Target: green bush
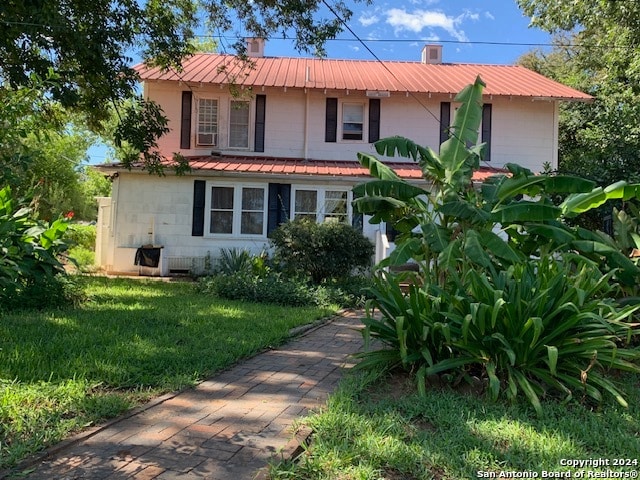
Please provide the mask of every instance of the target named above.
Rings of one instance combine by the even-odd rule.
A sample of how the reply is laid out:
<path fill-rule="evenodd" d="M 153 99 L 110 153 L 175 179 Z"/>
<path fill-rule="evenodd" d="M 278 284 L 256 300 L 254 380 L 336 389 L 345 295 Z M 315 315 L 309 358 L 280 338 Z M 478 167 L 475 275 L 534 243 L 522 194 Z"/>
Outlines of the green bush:
<path fill-rule="evenodd" d="M 63 284 L 64 268 L 58 257 L 68 247 L 62 239 L 67 227 L 67 222 L 62 218 L 49 224 L 35 219 L 31 209 L 27 207 L 21 207 L 13 198 L 9 187 L 0 188 L 0 308 L 31 307 L 44 308 L 51 303 L 56 304 L 66 298 L 61 289 Z"/>
<path fill-rule="evenodd" d="M 70 224 L 65 233 L 64 240 L 68 243 L 70 247 L 77 246 L 91 251 L 95 250 L 96 234 L 96 226 L 94 225 Z"/>
<path fill-rule="evenodd" d="M 294 279 L 289 279 L 278 273 L 274 273 L 263 277 L 246 272 L 237 272 L 226 274 L 219 274 L 201 279 L 199 285 L 201 291 L 222 298 L 234 300 L 242 300 L 261 303 L 271 303 L 292 306 L 310 306 L 315 305 L 324 306 L 330 303 L 324 288 L 310 286 L 305 282 Z"/>
<path fill-rule="evenodd" d="M 275 257 L 285 271 L 295 276 L 308 275 L 316 285 L 327 279 L 340 279 L 349 277 L 355 269 L 370 267 L 374 248 L 371 242 L 359 232 L 349 225 L 335 222 L 328 222 L 319 224 L 305 219 L 298 219 L 282 225 L 272 233 L 272 242 L 275 248 Z"/>
<path fill-rule="evenodd" d="M 371 290 L 373 297 L 369 305 L 383 313 L 381 318 L 367 317 L 364 337 L 381 341 L 389 348 L 365 353 L 363 366 L 396 364 L 417 372 L 419 387 L 424 391 L 427 376 L 445 373 L 476 375 L 487 383 L 490 396 L 495 400 L 502 395 L 513 401 L 521 393 L 541 412 L 540 398 L 555 393 L 567 399 L 587 397 L 600 402 L 604 393 L 610 394 L 621 404 L 626 406 L 622 390 L 609 379 L 609 372 L 616 370 L 640 373 L 640 350 L 628 347 L 632 337 L 640 332 L 639 326 L 626 322 L 640 306 L 619 307 L 612 298 L 610 281 L 612 274 L 603 275 L 594 263 L 582 258 L 572 258 L 570 263 L 546 256 L 493 273 L 468 267 L 463 275 L 451 274 L 449 288 L 440 290 L 432 284 L 410 287 L 407 295 L 402 292 L 396 279 L 388 275 Z"/>

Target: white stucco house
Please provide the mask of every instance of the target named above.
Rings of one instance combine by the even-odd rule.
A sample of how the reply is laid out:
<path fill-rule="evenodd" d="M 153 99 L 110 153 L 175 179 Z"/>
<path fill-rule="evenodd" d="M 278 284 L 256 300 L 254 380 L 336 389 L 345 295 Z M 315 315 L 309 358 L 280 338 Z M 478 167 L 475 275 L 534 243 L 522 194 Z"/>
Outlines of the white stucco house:
<path fill-rule="evenodd" d="M 151 273 L 161 275 L 202 271 L 207 258 L 215 259 L 223 248 L 244 248 L 258 253 L 268 245 L 269 233 L 281 223 L 299 216 L 314 217 L 317 221 L 338 220 L 354 223 L 377 244 L 379 258 L 386 254 L 384 225 L 370 225 L 351 210 L 352 186 L 368 179 L 368 172 L 357 163 L 357 152 L 375 153 L 371 143 L 381 138 L 400 134 L 437 151 L 456 108 L 453 97 L 479 75 L 486 84 L 480 140 L 489 144 L 489 152 L 478 179 L 511 161 L 540 172 L 546 163 L 557 167 L 559 101 L 588 101 L 591 97 L 519 66 L 460 64 L 442 63 L 442 47 L 427 44 L 421 58 L 413 62 L 342 60 L 307 58 L 280 58 L 264 56 L 264 41 L 251 38 L 247 47 L 253 64 L 251 69 L 231 55 L 197 54 L 185 61 L 182 73 L 136 66 L 143 82 L 145 96 L 161 105 L 169 120 L 170 133 L 160 139 L 159 147 L 169 160 L 176 151 L 189 159 L 192 171 L 181 177 L 170 172 L 162 178 L 137 168 L 128 170 L 115 163 L 98 167 L 113 178 L 112 197 L 100 199 L 96 261 L 106 272 L 139 273 L 142 268 L 134 262 L 141 245 L 161 246 L 159 264 Z M 390 157 L 384 160 L 401 176 L 419 183 L 421 174 L 414 162 Z"/>

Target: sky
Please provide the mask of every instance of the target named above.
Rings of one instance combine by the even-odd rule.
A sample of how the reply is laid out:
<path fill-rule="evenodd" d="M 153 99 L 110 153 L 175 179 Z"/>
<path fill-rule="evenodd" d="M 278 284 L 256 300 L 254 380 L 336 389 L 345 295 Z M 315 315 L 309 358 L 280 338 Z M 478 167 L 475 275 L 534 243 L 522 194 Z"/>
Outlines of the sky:
<path fill-rule="evenodd" d="M 513 64 L 523 54 L 535 48 L 548 48 L 551 38 L 549 34 L 538 29 L 529 27 L 530 19 L 524 16 L 514 0 L 374 0 L 371 5 L 349 3 L 354 13 L 347 25 L 365 45 L 347 30 L 326 45 L 327 57 L 372 60 L 376 57 L 383 60 L 420 61 L 422 48 L 426 43 L 443 44 L 443 62 L 460 63 Z M 269 39 L 265 47 L 265 56 L 309 56 L 295 50 L 293 40 Z M 97 145 L 89 150 L 90 164 L 102 163 L 108 158 L 105 146 Z M 224 38 L 219 41 L 219 50 L 232 52 L 229 46 L 235 41 L 230 38 Z M 323 15 L 332 16 L 331 12 L 324 10 Z"/>
<path fill-rule="evenodd" d="M 443 45 L 443 61 L 455 63 L 477 63 L 512 64 L 524 53 L 536 47 L 529 45 L 512 45 L 517 44 L 549 44 L 551 36 L 536 28 L 529 28 L 530 19 L 524 16 L 514 0 L 374 0 L 371 5 L 348 3 L 355 13 L 348 23 L 355 34 L 382 60 L 396 60 L 419 61 L 424 43 L 439 43 Z M 374 59 L 372 55 L 349 31 L 345 31 L 335 40 L 329 42 L 327 48 L 328 58 Z M 265 56 L 306 56 L 295 51 L 292 41 L 271 39 L 266 43 Z M 331 12 L 325 11 L 326 15 L 331 16 Z"/>

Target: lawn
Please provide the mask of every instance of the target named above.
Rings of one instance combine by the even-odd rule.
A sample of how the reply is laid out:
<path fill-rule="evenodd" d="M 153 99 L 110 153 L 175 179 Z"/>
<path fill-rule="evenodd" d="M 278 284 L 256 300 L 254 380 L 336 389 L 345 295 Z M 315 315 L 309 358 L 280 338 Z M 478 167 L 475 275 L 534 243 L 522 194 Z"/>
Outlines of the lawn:
<path fill-rule="evenodd" d="M 314 430 L 311 445 L 296 463 L 291 462 L 271 465 L 271 480 L 297 479 L 302 480 L 326 479 L 341 480 L 402 480 L 500 478 L 545 478 L 542 471 L 556 473 L 567 478 L 636 478 L 640 468 L 640 378 L 630 375 L 620 380 L 627 385 L 629 410 L 612 404 L 601 408 L 575 403 L 564 405 L 554 401 L 543 402 L 544 414 L 539 418 L 524 399 L 521 404 L 492 403 L 472 390 L 463 392 L 441 387 L 428 390 L 425 399 L 418 396 L 413 382 L 397 375 L 378 379 L 371 375 L 356 375 L 344 382 L 338 392 L 332 396 L 326 410 L 301 421 Z M 571 461 L 584 461 L 583 466 L 569 467 Z M 609 460 L 609 465 L 594 463 L 600 459 Z"/>
<path fill-rule="evenodd" d="M 62 439 L 75 431 L 117 415 L 157 395 L 191 386 L 215 372 L 263 349 L 281 343 L 291 328 L 333 313 L 333 309 L 284 307 L 219 300 L 196 292 L 192 284 L 91 277 L 85 280 L 89 301 L 77 309 L 4 314 L 0 323 L 0 468 L 10 467 L 26 456 Z"/>

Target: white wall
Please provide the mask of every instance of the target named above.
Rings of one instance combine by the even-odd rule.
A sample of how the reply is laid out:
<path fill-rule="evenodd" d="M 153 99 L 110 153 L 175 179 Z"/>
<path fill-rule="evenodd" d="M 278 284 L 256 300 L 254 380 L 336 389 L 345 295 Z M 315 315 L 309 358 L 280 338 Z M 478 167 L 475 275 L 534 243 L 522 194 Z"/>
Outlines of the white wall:
<path fill-rule="evenodd" d="M 367 119 L 368 111 L 365 111 L 365 124 L 364 141 L 341 141 L 339 135 L 336 143 L 325 143 L 325 102 L 327 97 L 336 97 L 340 101 L 369 102 L 363 92 L 322 91 L 295 89 L 266 89 L 252 93 L 266 95 L 265 152 L 253 153 L 253 128 L 250 129 L 250 148 L 232 150 L 227 147 L 229 105 L 232 98 L 227 88 L 209 85 L 190 86 L 195 100 L 199 97 L 216 97 L 219 101 L 219 146 L 214 148 L 226 154 L 232 154 L 327 160 L 356 160 L 357 152 L 376 153 L 368 141 Z M 492 104 L 492 158 L 490 166 L 501 167 L 507 162 L 518 163 L 537 172 L 541 171 L 545 162 L 557 166 L 557 102 L 517 98 L 487 97 L 484 101 Z M 449 96 L 438 96 L 393 94 L 388 98 L 381 98 L 381 137 L 403 135 L 438 152 L 440 101 L 453 102 Z M 190 88 L 171 82 L 154 82 L 145 85 L 146 95 L 161 104 L 169 119 L 170 133 L 160 140 L 160 149 L 169 156 L 178 151 L 186 155 L 209 155 L 211 147 L 195 147 L 195 136 L 192 132 L 192 149 L 180 151 L 181 92 Z M 197 113 L 194 106 L 192 117 L 192 130 L 196 127 Z M 252 125 L 255 105 L 252 101 L 250 110 Z"/>
<path fill-rule="evenodd" d="M 208 255 L 213 259 L 219 257 L 221 249 L 237 248 L 244 249 L 256 254 L 269 247 L 268 237 L 250 238 L 237 236 L 224 238 L 211 236 L 205 233 L 202 237 L 192 236 L 193 183 L 195 179 L 214 181 L 218 184 L 234 184 L 239 178 L 213 177 L 189 175 L 178 177 L 171 175 L 160 177 L 143 172 L 122 172 L 114 182 L 113 189 L 111 220 L 115 226 L 109 244 L 103 247 L 103 257 L 109 259 L 109 263 L 103 263 L 102 267 L 114 272 L 138 273 L 139 267 L 134 264 L 135 252 L 140 246 L 150 244 L 163 247 L 161 273 L 167 276 L 170 266 L 169 258 L 202 258 Z M 351 188 L 353 183 L 327 180 L 320 185 L 315 179 L 287 180 L 295 186 L 320 186 L 346 188 Z M 264 177 L 242 178 L 245 183 L 262 182 L 265 186 L 270 182 L 283 181 Z M 378 225 L 369 225 L 365 219 L 364 228 L 365 235 L 374 241 Z"/>

